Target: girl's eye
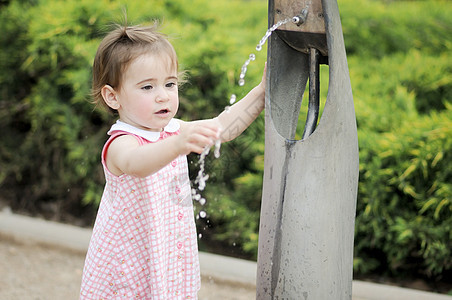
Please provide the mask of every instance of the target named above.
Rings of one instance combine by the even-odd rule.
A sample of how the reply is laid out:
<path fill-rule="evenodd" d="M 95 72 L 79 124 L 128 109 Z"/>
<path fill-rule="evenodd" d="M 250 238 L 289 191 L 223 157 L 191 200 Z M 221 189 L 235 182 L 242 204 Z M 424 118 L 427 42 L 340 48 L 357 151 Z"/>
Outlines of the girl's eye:
<path fill-rule="evenodd" d="M 171 88 L 177 86 L 177 83 L 173 82 L 169 82 L 171 83 L 167 83 L 166 86 L 166 87 Z"/>
<path fill-rule="evenodd" d="M 153 87 L 150 85 L 145 85 L 147 86 L 143 86 L 142 89 L 145 90 L 151 90 Z"/>

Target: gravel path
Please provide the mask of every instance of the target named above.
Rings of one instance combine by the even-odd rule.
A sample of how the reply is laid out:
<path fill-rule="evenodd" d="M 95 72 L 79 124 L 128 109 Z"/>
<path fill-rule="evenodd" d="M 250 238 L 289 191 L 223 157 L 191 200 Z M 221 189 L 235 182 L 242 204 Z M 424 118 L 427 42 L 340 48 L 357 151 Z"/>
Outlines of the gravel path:
<path fill-rule="evenodd" d="M 81 279 L 84 260 L 84 253 L 30 242 L 19 241 L 5 236 L 0 236 L 0 279 L 0 300 L 13 300 L 17 299 L 28 300 L 78 299 L 78 293 Z M 233 283 L 219 281 L 212 278 L 202 277 L 202 287 L 199 293 L 199 300 L 220 299 L 235 299 L 240 300 L 255 299 L 254 287 L 249 285 L 240 285 Z"/>

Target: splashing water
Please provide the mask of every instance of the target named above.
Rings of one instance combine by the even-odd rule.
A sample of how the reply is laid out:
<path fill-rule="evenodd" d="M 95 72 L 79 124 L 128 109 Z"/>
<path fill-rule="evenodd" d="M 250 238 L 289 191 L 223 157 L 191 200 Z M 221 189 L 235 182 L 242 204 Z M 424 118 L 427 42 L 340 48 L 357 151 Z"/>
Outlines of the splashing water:
<path fill-rule="evenodd" d="M 207 179 L 209 178 L 209 174 L 204 174 L 205 166 L 205 158 L 209 153 L 211 148 L 207 147 L 206 147 L 202 153 L 201 153 L 199 161 L 200 169 L 199 168 L 198 174 L 195 180 L 195 184 L 198 184 L 198 189 L 199 191 L 203 191 L 205 187 Z M 195 201 L 197 197 L 196 193 L 194 196 Z"/>
<path fill-rule="evenodd" d="M 215 141 L 215 147 L 214 154 L 215 158 L 219 158 L 220 156 L 221 140 L 219 139 Z"/>
<path fill-rule="evenodd" d="M 291 21 L 293 22 L 294 21 L 292 17 L 280 21 L 275 24 L 270 28 L 267 31 L 262 39 L 261 39 L 256 47 L 257 52 L 262 50 L 262 46 L 264 45 L 266 41 L 275 30 L 279 27 Z"/>
<path fill-rule="evenodd" d="M 192 189 L 192 195 L 194 200 L 198 201 L 200 205 L 204 206 L 206 202 L 206 199 L 202 197 L 198 191 L 204 191 L 209 175 L 204 173 L 205 169 L 205 157 L 210 153 L 210 147 L 206 147 L 200 156 L 199 160 L 199 164 L 200 168 L 194 183 L 198 185 L 198 189 Z M 293 18 L 288 18 L 278 22 L 268 29 L 265 34 L 259 42 L 256 47 L 256 51 L 261 51 L 262 47 L 273 32 L 279 27 L 291 21 L 295 22 Z M 251 53 L 248 58 L 242 66 L 241 71 L 238 82 L 239 86 L 244 86 L 247 69 L 249 64 L 256 59 L 256 55 L 253 53 Z M 215 158 L 220 158 L 220 153 L 221 141 L 216 139 L 214 147 L 214 154 Z M 229 101 L 229 105 L 225 107 L 225 111 L 228 112 L 231 104 L 232 105 L 235 103 L 237 98 L 235 94 L 232 94 Z M 198 213 L 197 218 L 206 218 L 207 214 L 203 209 Z M 199 238 L 201 238 L 203 234 L 199 234 Z"/>
<path fill-rule="evenodd" d="M 247 68 L 251 61 L 254 61 L 256 57 L 254 53 L 252 53 L 248 56 L 250 57 L 246 60 L 241 69 L 241 72 L 239 78 L 239 83 L 238 81 L 239 86 L 243 86 L 245 83 L 245 77 L 247 70 Z"/>
<path fill-rule="evenodd" d="M 230 101 L 229 102 L 231 105 L 235 103 L 236 99 L 236 95 L 234 94 L 232 94 L 230 98 Z"/>
<path fill-rule="evenodd" d="M 262 47 L 270 36 L 276 29 L 285 24 L 290 22 L 294 22 L 294 18 L 288 18 L 278 22 L 268 29 L 265 34 L 259 42 L 256 47 L 256 51 L 261 51 Z M 241 71 L 238 82 L 239 86 L 243 86 L 245 83 L 245 78 L 247 70 L 247 68 L 250 62 L 255 60 L 256 57 L 254 53 L 251 53 L 248 58 L 243 65 L 241 69 Z"/>
<path fill-rule="evenodd" d="M 198 185 L 198 191 L 203 191 L 206 185 L 206 181 L 209 179 L 209 175 L 204 173 L 205 169 L 205 157 L 210 153 L 210 147 L 206 147 L 200 156 L 199 162 L 200 168 L 194 183 Z M 192 195 L 193 199 L 199 202 L 203 206 L 205 205 L 206 201 L 196 189 L 192 189 Z M 214 150 L 214 154 L 215 158 L 219 158 L 220 154 L 221 140 L 219 139 L 215 141 Z M 200 211 L 198 215 L 199 217 L 204 218 L 206 217 L 206 213 L 204 211 Z"/>

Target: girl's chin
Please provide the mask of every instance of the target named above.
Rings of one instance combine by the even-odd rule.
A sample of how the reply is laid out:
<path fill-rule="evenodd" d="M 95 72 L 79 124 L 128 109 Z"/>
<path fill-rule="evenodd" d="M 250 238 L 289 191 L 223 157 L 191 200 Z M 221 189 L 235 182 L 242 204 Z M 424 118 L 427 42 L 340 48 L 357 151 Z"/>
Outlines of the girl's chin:
<path fill-rule="evenodd" d="M 161 113 L 157 113 L 154 115 L 158 118 L 163 119 L 167 119 L 171 117 L 171 112 L 165 112 Z"/>
<path fill-rule="evenodd" d="M 169 123 L 170 121 L 170 119 L 166 120 L 160 120 L 159 122 L 155 122 L 152 124 L 148 124 L 150 125 L 146 127 L 146 130 L 151 131 L 161 132 Z"/>

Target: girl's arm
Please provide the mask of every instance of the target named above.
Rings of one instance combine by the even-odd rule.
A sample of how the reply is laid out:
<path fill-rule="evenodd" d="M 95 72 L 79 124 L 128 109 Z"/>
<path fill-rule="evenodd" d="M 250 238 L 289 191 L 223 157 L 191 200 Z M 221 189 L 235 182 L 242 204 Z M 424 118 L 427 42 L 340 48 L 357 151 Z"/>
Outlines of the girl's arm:
<path fill-rule="evenodd" d="M 156 143 L 152 143 L 141 146 L 134 136 L 126 135 L 120 136 L 113 140 L 109 146 L 106 158 L 107 168 L 114 174 L 118 176 L 126 174 L 138 177 L 146 177 L 158 171 L 180 155 L 184 155 L 194 152 L 200 154 L 208 146 L 212 146 L 215 140 L 221 138 L 222 142 L 229 141 L 241 134 L 257 117 L 264 108 L 266 67 L 265 69 L 261 83 L 249 92 L 242 100 L 235 104 L 227 111 L 222 112 L 216 119 L 191 122 L 185 122 L 181 121 L 180 134 L 169 137 Z"/>
<path fill-rule="evenodd" d="M 232 106 L 227 110 L 223 111 L 216 119 L 220 123 L 221 129 L 221 141 L 224 142 L 230 141 L 238 136 L 254 121 L 264 108 L 265 104 L 265 88 L 266 68 L 265 66 L 262 80 L 259 85 L 254 88 L 241 100 Z"/>
<path fill-rule="evenodd" d="M 169 137 L 161 141 L 140 146 L 135 136 L 127 135 L 119 136 L 110 143 L 106 157 L 107 168 L 114 174 L 118 176 L 126 174 L 138 177 L 146 177 L 158 171 L 180 155 L 184 155 L 192 152 L 201 153 L 206 146 L 211 146 L 215 140 L 219 138 L 219 129 L 217 123 L 213 122 L 203 122 L 202 124 L 194 122 L 181 122 L 180 134 Z"/>

